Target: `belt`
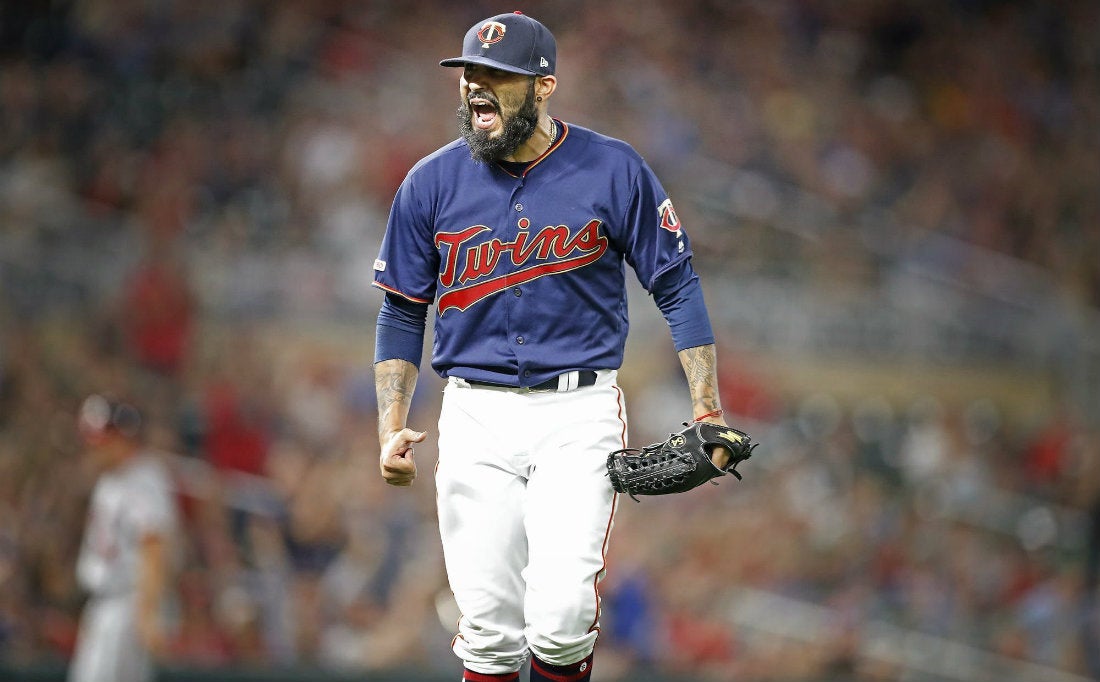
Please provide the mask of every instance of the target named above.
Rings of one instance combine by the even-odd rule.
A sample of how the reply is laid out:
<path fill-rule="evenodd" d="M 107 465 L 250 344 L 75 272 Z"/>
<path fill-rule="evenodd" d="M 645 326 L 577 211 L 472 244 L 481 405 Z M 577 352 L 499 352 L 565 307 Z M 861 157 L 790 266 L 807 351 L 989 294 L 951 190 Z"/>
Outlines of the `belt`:
<path fill-rule="evenodd" d="M 527 387 L 520 387 L 477 380 L 465 380 L 469 385 L 476 386 L 536 392 L 543 392 L 547 391 L 566 392 L 577 388 L 591 386 L 595 384 L 597 377 L 597 373 L 591 369 L 567 372 L 535 385 Z"/>

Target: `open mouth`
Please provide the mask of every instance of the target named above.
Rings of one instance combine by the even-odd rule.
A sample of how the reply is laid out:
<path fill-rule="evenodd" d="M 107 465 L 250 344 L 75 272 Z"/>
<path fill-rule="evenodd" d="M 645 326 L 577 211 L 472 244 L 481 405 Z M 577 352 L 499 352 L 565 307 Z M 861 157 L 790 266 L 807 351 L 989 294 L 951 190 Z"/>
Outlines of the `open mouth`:
<path fill-rule="evenodd" d="M 495 100 L 484 96 L 471 96 L 468 101 L 472 114 L 471 119 L 475 127 L 482 130 L 487 130 L 493 128 L 499 117 L 499 108 Z"/>

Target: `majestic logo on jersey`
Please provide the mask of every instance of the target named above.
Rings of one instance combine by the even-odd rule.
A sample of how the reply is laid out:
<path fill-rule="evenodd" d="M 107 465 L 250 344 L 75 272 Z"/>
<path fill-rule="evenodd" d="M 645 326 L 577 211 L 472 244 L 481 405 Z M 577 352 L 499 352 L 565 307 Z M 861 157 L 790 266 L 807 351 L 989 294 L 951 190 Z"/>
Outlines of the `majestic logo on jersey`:
<path fill-rule="evenodd" d="M 506 26 L 500 22 L 492 21 L 487 21 L 480 29 L 477 34 L 478 39 L 482 42 L 482 47 L 487 48 L 492 44 L 499 42 L 503 38 L 506 31 Z"/>
<path fill-rule="evenodd" d="M 437 306 L 440 316 L 450 309 L 465 310 L 475 303 L 507 288 L 525 283 L 541 277 L 572 271 L 595 262 L 608 250 L 608 238 L 600 233 L 601 221 L 594 218 L 573 234 L 566 225 L 546 226 L 534 233 L 528 232 L 530 221 L 525 217 L 517 223 L 521 229 L 513 241 L 505 242 L 498 238 L 472 243 L 476 236 L 491 229 L 483 225 L 475 225 L 458 232 L 436 234 L 435 245 L 440 249 L 444 267 L 439 277 L 440 284 L 450 289 L 439 297 Z M 508 258 L 517 269 L 493 276 L 503 258 Z"/>

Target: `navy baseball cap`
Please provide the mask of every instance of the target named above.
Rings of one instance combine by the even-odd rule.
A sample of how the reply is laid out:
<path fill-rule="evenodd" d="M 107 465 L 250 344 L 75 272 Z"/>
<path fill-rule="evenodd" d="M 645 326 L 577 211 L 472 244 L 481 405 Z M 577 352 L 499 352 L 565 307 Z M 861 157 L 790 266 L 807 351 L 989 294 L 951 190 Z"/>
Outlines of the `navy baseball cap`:
<path fill-rule="evenodd" d="M 498 15 L 474 24 L 467 32 L 464 38 L 462 56 L 441 60 L 440 66 L 457 67 L 472 64 L 479 64 L 514 73 L 545 76 L 554 74 L 556 62 L 556 42 L 550 31 L 540 22 L 517 11 L 512 13 Z"/>

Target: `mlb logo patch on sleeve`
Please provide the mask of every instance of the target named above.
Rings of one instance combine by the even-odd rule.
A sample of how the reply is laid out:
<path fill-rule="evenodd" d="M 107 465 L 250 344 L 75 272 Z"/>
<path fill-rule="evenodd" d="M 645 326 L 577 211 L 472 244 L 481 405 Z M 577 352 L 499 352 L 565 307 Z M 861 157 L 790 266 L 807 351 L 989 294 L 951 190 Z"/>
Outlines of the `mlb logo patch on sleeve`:
<path fill-rule="evenodd" d="M 373 265 L 373 269 L 380 272 L 385 271 L 386 267 L 386 262 L 380 259 L 376 259 Z"/>

